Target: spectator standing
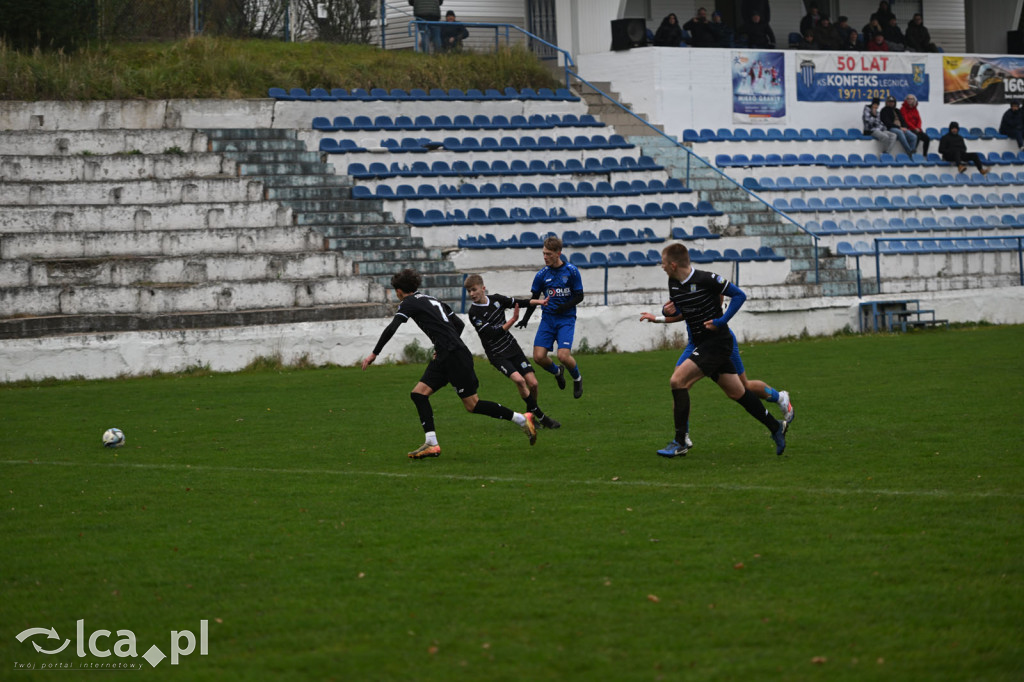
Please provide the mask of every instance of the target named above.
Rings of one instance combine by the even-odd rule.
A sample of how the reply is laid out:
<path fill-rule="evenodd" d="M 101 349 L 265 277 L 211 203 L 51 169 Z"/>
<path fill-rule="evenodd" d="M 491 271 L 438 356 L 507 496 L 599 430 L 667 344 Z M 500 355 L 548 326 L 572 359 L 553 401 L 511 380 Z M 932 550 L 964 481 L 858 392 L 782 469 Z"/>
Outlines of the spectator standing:
<path fill-rule="evenodd" d="M 900 112 L 907 128 L 916 135 L 918 139 L 922 144 L 922 154 L 927 156 L 931 139 L 923 129 L 922 122 L 918 106 L 918 101 L 915 95 L 908 93 L 901 107 Z"/>
<path fill-rule="evenodd" d="M 741 29 L 741 33 L 746 35 L 748 46 L 752 48 L 765 49 L 771 49 L 775 47 L 776 43 L 775 37 L 771 27 L 767 24 L 762 22 L 759 14 L 756 13 L 752 15 L 750 22 Z"/>
<path fill-rule="evenodd" d="M 695 47 L 710 47 L 714 46 L 714 37 L 711 30 L 706 8 L 699 8 L 696 16 L 683 25 L 683 29 L 689 33 L 691 37 L 690 44 Z"/>
<path fill-rule="evenodd" d="M 889 44 L 890 50 L 900 52 L 905 51 L 905 46 L 906 40 L 895 16 L 893 16 L 887 25 L 883 25 L 883 34 L 887 43 Z"/>
<path fill-rule="evenodd" d="M 811 3 L 808 9 L 808 13 L 801 19 L 800 28 L 800 32 L 801 36 L 805 36 L 809 30 L 812 31 L 816 28 L 821 18 L 817 3 Z"/>
<path fill-rule="evenodd" d="M 949 124 L 947 133 L 940 138 L 939 145 L 939 153 L 943 160 L 956 164 L 960 173 L 966 171 L 966 163 L 973 163 L 982 175 L 987 175 L 988 169 L 983 166 L 978 153 L 967 152 L 965 140 L 959 133 L 959 123 L 954 121 Z"/>
<path fill-rule="evenodd" d="M 740 23 L 744 24 L 750 21 L 752 17 L 755 13 L 759 15 L 763 24 L 770 25 L 771 13 L 770 4 L 769 0 L 741 0 L 741 18 Z"/>
<path fill-rule="evenodd" d="M 441 18 L 440 6 L 444 0 L 408 0 L 408 4 L 413 7 L 414 18 L 422 21 L 440 22 Z M 441 33 L 439 24 L 424 25 L 420 24 L 419 29 L 421 50 L 425 53 L 432 51 L 436 53 L 441 47 Z"/>
<path fill-rule="evenodd" d="M 814 28 L 814 37 L 820 48 L 824 50 L 838 50 L 841 46 L 839 35 L 827 17 L 822 17 L 819 21 L 817 27 Z"/>
<path fill-rule="evenodd" d="M 867 51 L 889 52 L 890 48 L 882 33 L 874 33 L 872 40 L 867 45 Z"/>
<path fill-rule="evenodd" d="M 894 16 L 890 8 L 890 3 L 886 0 L 880 0 L 878 10 L 870 16 L 871 21 L 877 21 L 879 25 L 883 27 L 888 25 L 890 19 Z"/>
<path fill-rule="evenodd" d="M 723 22 L 720 12 L 714 11 L 712 15 L 709 27 L 714 37 L 714 46 L 726 48 L 732 47 L 733 39 L 733 34 L 731 28 Z"/>
<path fill-rule="evenodd" d="M 880 118 L 888 131 L 896 135 L 897 138 L 908 156 L 911 156 L 915 151 L 918 140 L 916 135 L 909 129 L 901 113 L 896 107 L 896 101 L 893 96 L 889 96 L 886 100 L 886 106 L 880 111 Z"/>
<path fill-rule="evenodd" d="M 1007 136 L 1015 141 L 1018 149 L 1024 151 L 1024 110 L 1021 109 L 1020 102 L 1014 101 L 1010 103 L 1010 108 L 1003 114 L 999 129 L 999 133 Z"/>
<path fill-rule="evenodd" d="M 862 118 L 864 135 L 872 137 L 882 143 L 886 153 L 895 154 L 901 145 L 895 134 L 887 130 L 880 117 L 879 112 L 880 98 L 873 98 L 868 106 L 867 104 L 863 111 Z"/>
<path fill-rule="evenodd" d="M 463 42 L 469 36 L 469 32 L 462 23 L 457 22 L 455 12 L 451 10 L 446 12 L 445 19 L 446 24 L 440 28 L 441 34 L 441 43 L 444 51 L 449 52 L 458 52 L 462 50 Z"/>
<path fill-rule="evenodd" d="M 670 13 L 662 21 L 655 35 L 653 42 L 653 46 L 661 46 L 678 47 L 683 41 L 683 33 L 675 13 Z"/>
<path fill-rule="evenodd" d="M 929 30 L 923 24 L 923 18 L 921 13 L 915 13 L 905 32 L 905 43 L 908 50 L 916 52 L 937 52 L 938 48 L 931 41 Z"/>

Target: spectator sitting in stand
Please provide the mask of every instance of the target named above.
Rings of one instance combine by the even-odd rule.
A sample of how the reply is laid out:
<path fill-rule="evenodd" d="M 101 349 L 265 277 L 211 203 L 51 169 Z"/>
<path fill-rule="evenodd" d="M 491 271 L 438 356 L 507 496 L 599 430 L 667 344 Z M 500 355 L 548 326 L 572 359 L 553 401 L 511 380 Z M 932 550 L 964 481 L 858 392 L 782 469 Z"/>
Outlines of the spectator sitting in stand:
<path fill-rule="evenodd" d="M 839 16 L 836 23 L 833 26 L 839 37 L 839 44 L 845 48 L 849 42 L 849 33 L 856 31 L 848 24 L 848 17 L 844 16 Z"/>
<path fill-rule="evenodd" d="M 1008 137 L 1014 140 L 1019 150 L 1024 151 L 1024 110 L 1022 110 L 1019 101 L 1012 101 L 1008 110 L 1003 114 L 999 128 L 999 133 Z"/>
<path fill-rule="evenodd" d="M 890 95 L 886 100 L 886 104 L 880 113 L 880 118 L 882 122 L 890 132 L 894 133 L 908 156 L 911 156 L 915 151 L 918 140 L 917 136 L 910 129 L 907 125 L 901 113 L 896 107 L 896 98 Z"/>
<path fill-rule="evenodd" d="M 868 24 L 864 26 L 861 32 L 863 36 L 865 45 L 872 43 L 876 34 L 883 34 L 883 29 L 876 19 L 872 19 Z"/>
<path fill-rule="evenodd" d="M 751 21 L 741 29 L 741 33 L 747 37 L 747 45 L 751 48 L 766 49 L 770 49 L 774 48 L 776 43 L 774 33 L 769 25 L 761 22 L 760 14 L 755 12 L 751 17 Z"/>
<path fill-rule="evenodd" d="M 714 38 L 707 15 L 706 7 L 699 8 L 696 16 L 683 25 L 683 29 L 689 33 L 691 37 L 690 44 L 695 47 L 710 47 L 714 46 Z"/>
<path fill-rule="evenodd" d="M 812 30 L 809 30 L 804 33 L 801 41 L 798 46 L 799 49 L 810 50 L 820 50 L 820 46 L 815 39 L 814 34 Z"/>
<path fill-rule="evenodd" d="M 892 51 L 900 52 L 905 51 L 905 46 L 906 40 L 895 16 L 893 16 L 888 25 L 883 26 L 883 34 Z"/>
<path fill-rule="evenodd" d="M 848 51 L 863 51 L 864 47 L 860 40 L 860 36 L 856 30 L 851 30 L 848 35 L 848 41 L 843 48 Z"/>
<path fill-rule="evenodd" d="M 905 32 L 905 45 L 909 51 L 918 52 L 938 52 L 937 46 L 931 42 L 930 33 L 928 29 L 923 25 L 923 19 L 921 13 L 915 13 Z"/>
<path fill-rule="evenodd" d="M 949 124 L 948 133 L 942 136 L 939 142 L 939 153 L 943 160 L 956 164 L 960 173 L 966 171 L 966 163 L 973 163 L 982 175 L 987 175 L 988 169 L 983 166 L 978 154 L 973 152 L 967 152 L 964 139 L 959 133 L 959 124 L 954 121 Z"/>
<path fill-rule="evenodd" d="M 712 33 L 715 47 L 719 47 L 728 48 L 733 46 L 733 33 L 731 28 L 723 22 L 720 12 L 713 11 L 709 28 Z"/>
<path fill-rule="evenodd" d="M 918 139 L 922 144 L 922 154 L 927 156 L 931 139 L 922 127 L 922 122 L 918 106 L 918 102 L 916 96 L 908 93 L 900 110 L 907 128 L 916 135 Z"/>
<path fill-rule="evenodd" d="M 808 8 L 808 13 L 801 19 L 800 26 L 800 35 L 805 37 L 809 30 L 812 31 L 816 28 L 821 18 L 817 4 L 812 2 Z"/>
<path fill-rule="evenodd" d="M 469 35 L 468 31 L 463 24 L 457 22 L 455 12 L 451 10 L 446 12 L 445 20 L 446 24 L 441 27 L 441 38 L 443 50 L 447 52 L 457 52 L 462 50 L 462 43 Z"/>
<path fill-rule="evenodd" d="M 841 46 L 839 35 L 831 23 L 828 17 L 822 17 L 814 31 L 815 40 L 822 50 L 838 50 Z"/>
<path fill-rule="evenodd" d="M 887 52 L 891 50 L 883 34 L 879 33 L 873 35 L 873 39 L 867 45 L 867 51 L 878 51 Z"/>
<path fill-rule="evenodd" d="M 661 46 L 678 47 L 683 41 L 683 34 L 682 29 L 678 22 L 677 17 L 675 13 L 670 13 L 662 21 L 654 37 L 653 46 Z"/>
<path fill-rule="evenodd" d="M 900 147 L 900 143 L 895 134 L 887 130 L 880 117 L 879 112 L 880 99 L 876 97 L 871 100 L 870 104 L 864 107 L 862 118 L 864 135 L 872 137 L 882 143 L 885 149 L 885 153 L 893 154 L 897 153 Z"/>

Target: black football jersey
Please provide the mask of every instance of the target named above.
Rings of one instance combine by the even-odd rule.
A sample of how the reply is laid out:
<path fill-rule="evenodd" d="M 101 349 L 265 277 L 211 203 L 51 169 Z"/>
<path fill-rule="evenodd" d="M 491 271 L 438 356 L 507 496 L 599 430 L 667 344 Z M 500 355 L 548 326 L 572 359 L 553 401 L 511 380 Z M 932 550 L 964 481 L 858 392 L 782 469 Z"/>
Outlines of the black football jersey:
<path fill-rule="evenodd" d="M 402 300 L 396 313 L 396 318 L 403 323 L 411 318 L 429 338 L 436 350 L 452 350 L 464 346 L 460 336 L 465 325 L 447 304 L 428 295 L 416 292 Z"/>
<path fill-rule="evenodd" d="M 713 335 L 723 332 L 728 332 L 728 326 L 724 325 L 711 332 L 704 327 L 704 322 L 722 317 L 723 313 L 721 301 L 728 282 L 724 277 L 714 273 L 698 270 L 692 270 L 690 275 L 684 282 L 669 277 L 669 294 L 678 314 L 683 316 L 688 328 L 690 339 L 695 345 L 699 345 L 701 341 Z"/>
<path fill-rule="evenodd" d="M 469 307 L 468 315 L 470 323 L 479 334 L 483 347 L 488 358 L 503 357 L 510 351 L 521 352 L 518 343 L 511 333 L 502 327 L 507 322 L 505 310 L 514 307 L 515 303 L 514 299 L 498 294 L 489 294 L 487 303 L 481 304 L 474 303 Z"/>

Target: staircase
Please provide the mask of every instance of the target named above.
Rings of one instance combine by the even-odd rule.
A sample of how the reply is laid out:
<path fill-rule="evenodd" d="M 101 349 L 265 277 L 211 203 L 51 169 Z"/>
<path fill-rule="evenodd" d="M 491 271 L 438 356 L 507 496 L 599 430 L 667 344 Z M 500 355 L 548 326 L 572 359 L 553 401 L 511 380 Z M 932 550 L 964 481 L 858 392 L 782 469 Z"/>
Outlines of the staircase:
<path fill-rule="evenodd" d="M 760 202 L 751 200 L 747 192 L 676 146 L 673 142 L 657 134 L 591 88 L 584 86 L 582 95 L 588 105 L 588 112 L 614 128 L 666 169 L 671 177 L 681 179 L 699 194 L 699 199 L 709 201 L 728 216 L 728 223 L 722 231 L 724 236 L 759 235 L 763 243 L 788 259 L 793 270 L 787 279 L 788 291 L 780 292 L 778 287 L 773 287 L 772 296 L 786 298 L 858 295 L 857 271 L 847 268 L 845 256 L 837 256 L 825 250 L 818 250 L 816 275 L 813 238 Z M 863 278 L 861 285 L 863 294 L 875 293 L 876 284 L 873 278 Z M 596 87 L 618 100 L 619 94 L 611 90 L 611 83 L 595 83 Z M 656 130 L 663 131 L 663 126 L 655 125 Z"/>
<path fill-rule="evenodd" d="M 324 249 L 341 253 L 353 263 L 353 274 L 366 277 L 389 291 L 392 275 L 406 267 L 415 268 L 423 277 L 422 291 L 447 302 L 455 308 L 462 296 L 462 277 L 438 249 L 425 248 L 421 238 L 413 237 L 409 226 L 395 221 L 390 214 L 383 212 L 380 199 L 351 199 L 351 183 L 346 176 L 336 174 L 333 166 L 323 161 L 319 152 L 308 151 L 293 129 L 222 129 L 204 131 L 210 137 L 211 149 L 238 163 L 239 175 L 260 180 L 264 184 L 266 198 L 292 209 L 296 225 L 310 228 L 323 237 Z"/>

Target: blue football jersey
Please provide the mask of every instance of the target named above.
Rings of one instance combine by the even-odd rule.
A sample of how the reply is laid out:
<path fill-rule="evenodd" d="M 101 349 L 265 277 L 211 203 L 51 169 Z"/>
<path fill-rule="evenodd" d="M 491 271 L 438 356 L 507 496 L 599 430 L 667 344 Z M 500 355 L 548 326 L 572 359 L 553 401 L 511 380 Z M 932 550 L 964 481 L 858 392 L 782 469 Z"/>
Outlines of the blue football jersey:
<path fill-rule="evenodd" d="M 578 268 L 570 263 L 564 262 L 558 267 L 554 268 L 546 266 L 538 272 L 531 287 L 532 291 L 541 292 L 541 297 L 549 297 L 547 305 L 542 308 L 545 316 L 550 315 L 566 318 L 576 318 L 576 305 L 574 305 L 555 313 L 549 312 L 552 308 L 564 305 L 572 299 L 573 292 L 583 292 L 582 280 Z"/>

